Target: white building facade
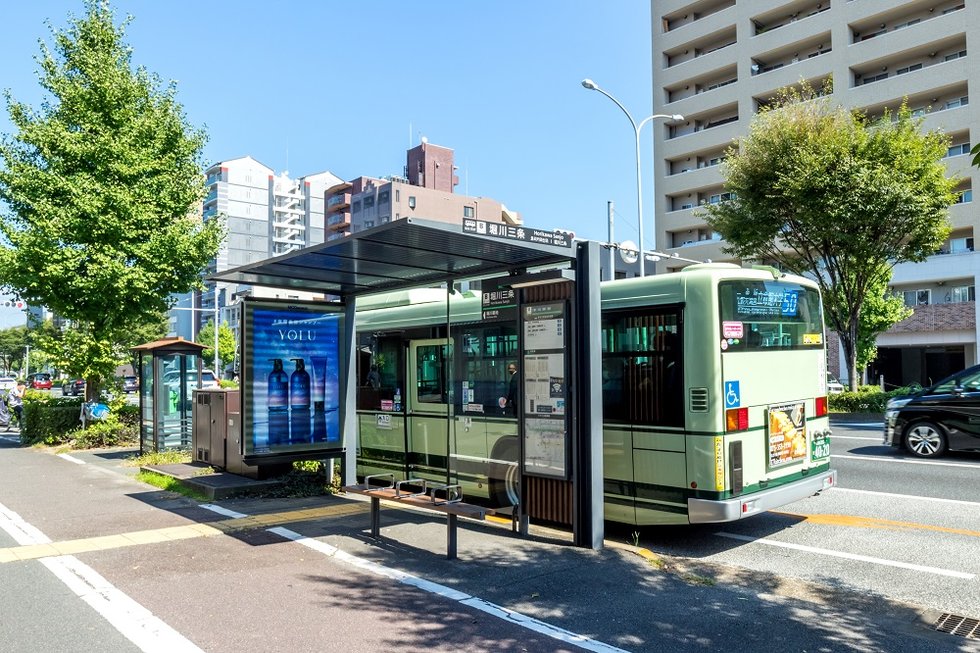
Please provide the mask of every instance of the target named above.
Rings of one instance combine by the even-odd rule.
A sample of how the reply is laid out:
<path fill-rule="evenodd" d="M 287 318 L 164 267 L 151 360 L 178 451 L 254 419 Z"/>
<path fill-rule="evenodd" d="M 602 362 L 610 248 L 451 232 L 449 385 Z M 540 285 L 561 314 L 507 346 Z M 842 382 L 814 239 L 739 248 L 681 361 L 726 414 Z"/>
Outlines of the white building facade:
<path fill-rule="evenodd" d="M 878 338 L 879 358 L 869 373 L 893 386 L 914 381 L 927 383 L 979 361 L 975 289 L 980 268 L 973 242 L 979 219 L 971 185 L 978 171 L 970 165 L 969 149 L 980 140 L 980 103 L 970 103 L 970 88 L 980 88 L 980 3 L 958 0 L 720 0 L 651 0 L 653 59 L 653 113 L 683 114 L 684 122 L 653 125 L 656 242 L 666 251 L 694 259 L 731 260 L 722 251 L 724 244 L 697 213 L 697 206 L 727 198 L 720 165 L 731 142 L 746 133 L 752 116 L 781 89 L 806 79 L 815 89 L 832 79 L 834 101 L 875 117 L 906 102 L 916 115 L 924 117 L 924 129 L 943 129 L 952 140 L 945 161 L 949 174 L 959 177 L 960 200 L 949 211 L 953 232 L 938 253 L 925 263 L 896 266 L 891 289 L 901 294 L 916 313 Z M 668 260 L 658 264 L 658 271 L 674 271 L 682 265 Z M 841 372 L 839 358 L 831 357 L 831 371 Z"/>

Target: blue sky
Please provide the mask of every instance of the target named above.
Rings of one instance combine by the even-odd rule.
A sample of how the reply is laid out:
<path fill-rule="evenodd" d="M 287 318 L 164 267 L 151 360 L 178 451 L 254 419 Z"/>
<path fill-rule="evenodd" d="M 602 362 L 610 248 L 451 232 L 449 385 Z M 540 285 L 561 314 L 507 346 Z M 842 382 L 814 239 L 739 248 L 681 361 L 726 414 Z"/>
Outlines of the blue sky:
<path fill-rule="evenodd" d="M 361 175 L 401 174 L 407 149 L 425 136 L 430 142 L 455 149 L 460 181 L 456 192 L 494 198 L 521 213 L 529 227 L 570 229 L 583 238 L 607 239 L 606 202 L 616 202 L 616 240 L 637 240 L 634 134 L 627 117 L 608 99 L 579 85 L 588 76 L 621 101 L 638 122 L 652 112 L 649 0 L 521 0 L 374 2 L 295 0 L 265 1 L 113 0 L 117 20 L 132 14 L 126 39 L 133 49 L 133 62 L 178 85 L 178 96 L 192 125 L 205 127 L 210 137 L 204 153 L 207 163 L 248 154 L 278 171 L 297 176 L 328 170 L 346 180 Z M 5 4 L 0 45 L 0 86 L 19 100 L 36 106 L 44 98 L 36 79 L 38 40 L 52 41 L 45 23 L 65 27 L 69 13 L 82 14 L 82 0 L 40 0 Z M 650 125 L 644 129 L 644 189 L 647 242 L 652 230 Z M 6 108 L 0 114 L 0 133 L 11 133 Z M 0 306 L 0 326 L 9 317 Z"/>

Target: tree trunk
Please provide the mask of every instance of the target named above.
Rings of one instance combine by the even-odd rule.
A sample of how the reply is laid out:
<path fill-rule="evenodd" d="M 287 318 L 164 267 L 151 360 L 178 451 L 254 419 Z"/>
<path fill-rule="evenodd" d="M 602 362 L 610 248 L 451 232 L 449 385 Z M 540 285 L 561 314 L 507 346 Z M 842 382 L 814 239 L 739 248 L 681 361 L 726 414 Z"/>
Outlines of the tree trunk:
<path fill-rule="evenodd" d="M 856 364 L 857 355 L 858 331 L 858 323 L 856 319 L 852 319 L 847 330 L 838 332 L 844 352 L 845 360 L 848 372 L 848 389 L 851 391 L 856 391 L 858 387 L 858 380 Z"/>
<path fill-rule="evenodd" d="M 97 376 L 86 378 L 85 397 L 85 401 L 88 402 L 97 401 L 99 398 L 101 393 L 102 379 Z"/>

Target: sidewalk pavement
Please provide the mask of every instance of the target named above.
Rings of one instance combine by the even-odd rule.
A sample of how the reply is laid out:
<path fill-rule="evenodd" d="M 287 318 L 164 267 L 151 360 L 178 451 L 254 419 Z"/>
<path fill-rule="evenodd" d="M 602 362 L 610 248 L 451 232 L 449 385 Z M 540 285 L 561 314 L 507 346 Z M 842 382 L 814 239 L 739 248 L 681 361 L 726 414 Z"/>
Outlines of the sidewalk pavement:
<path fill-rule="evenodd" d="M 321 555 L 377 577 L 441 597 L 443 602 L 431 618 L 444 621 L 448 615 L 475 609 L 521 626 L 555 644 L 553 648 L 530 647 L 534 650 L 655 651 L 695 651 L 726 649 L 752 651 L 875 651 L 968 650 L 970 642 L 931 630 L 939 614 L 864 593 L 857 588 L 823 586 L 693 559 L 672 558 L 610 537 L 601 551 L 572 547 L 570 533 L 533 525 L 527 538 L 513 533 L 509 521 L 483 523 L 460 519 L 457 560 L 446 560 L 446 520 L 441 515 L 381 507 L 381 540 L 371 539 L 368 499 L 347 495 L 305 498 L 257 498 L 221 499 L 217 505 L 194 506 L 208 508 L 181 513 L 202 515 L 187 537 L 229 534 L 258 530 L 307 547 L 307 555 Z M 71 451 L 70 457 L 117 475 L 134 476 L 138 469 L 122 465 L 132 450 Z M 385 600 L 384 594 L 352 592 L 343 598 L 353 611 Z M 510 642 L 499 650 L 522 650 Z"/>

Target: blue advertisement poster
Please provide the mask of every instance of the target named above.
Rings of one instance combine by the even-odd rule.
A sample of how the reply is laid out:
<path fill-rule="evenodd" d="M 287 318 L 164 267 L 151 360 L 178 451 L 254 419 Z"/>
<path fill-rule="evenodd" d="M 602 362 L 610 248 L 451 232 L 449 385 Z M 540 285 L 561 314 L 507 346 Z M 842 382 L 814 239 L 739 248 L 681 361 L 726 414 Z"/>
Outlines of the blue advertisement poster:
<path fill-rule="evenodd" d="M 343 330 L 343 314 L 315 305 L 245 302 L 243 344 L 245 353 L 243 381 L 244 443 L 246 457 L 283 454 L 294 455 L 307 451 L 336 450 L 342 447 L 339 410 L 342 397 L 340 341 Z"/>

